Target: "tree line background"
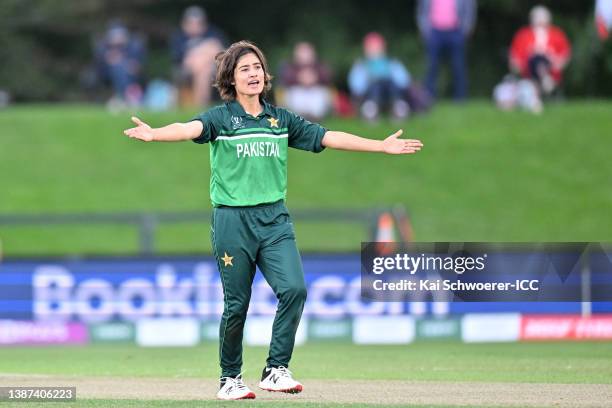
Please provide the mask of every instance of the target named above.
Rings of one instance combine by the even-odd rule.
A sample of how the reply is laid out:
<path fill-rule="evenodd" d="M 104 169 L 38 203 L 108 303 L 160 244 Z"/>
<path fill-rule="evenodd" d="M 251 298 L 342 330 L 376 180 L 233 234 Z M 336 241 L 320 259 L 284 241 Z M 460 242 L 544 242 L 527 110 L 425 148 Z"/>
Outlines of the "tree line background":
<path fill-rule="evenodd" d="M 183 10 L 194 3 L 205 8 L 210 22 L 225 32 L 230 41 L 249 39 L 261 46 L 267 55 L 274 74 L 280 62 L 290 57 L 293 44 L 301 40 L 311 41 L 317 46 L 320 56 L 333 68 L 335 84 L 341 89 L 346 88 L 346 76 L 352 62 L 361 55 L 361 40 L 368 31 L 379 31 L 387 38 L 389 54 L 401 60 L 417 80 L 423 77 L 426 62 L 424 46 L 419 35 L 415 20 L 416 0 L 298 0 L 294 1 L 270 0 L 255 2 L 244 0 L 122 0 L 1 0 L 0 7 L 0 88 L 9 91 L 16 101 L 71 101 L 84 99 L 84 93 L 79 79 L 92 63 L 92 46 L 95 36 L 103 34 L 110 19 L 120 19 L 132 30 L 144 36 L 148 44 L 147 78 L 170 78 L 171 66 L 168 42 L 170 36 L 177 29 Z M 564 29 L 572 43 L 573 57 L 565 77 L 565 94 L 569 96 L 600 97 L 612 95 L 612 40 L 602 43 L 596 35 L 593 20 L 594 0 L 550 0 L 538 2 L 523 0 L 479 0 L 477 25 L 468 46 L 468 65 L 471 96 L 489 96 L 493 87 L 508 72 L 506 55 L 512 36 L 519 27 L 526 24 L 530 8 L 536 4 L 544 4 L 552 10 L 554 23 Z M 448 72 L 442 81 L 448 82 Z"/>

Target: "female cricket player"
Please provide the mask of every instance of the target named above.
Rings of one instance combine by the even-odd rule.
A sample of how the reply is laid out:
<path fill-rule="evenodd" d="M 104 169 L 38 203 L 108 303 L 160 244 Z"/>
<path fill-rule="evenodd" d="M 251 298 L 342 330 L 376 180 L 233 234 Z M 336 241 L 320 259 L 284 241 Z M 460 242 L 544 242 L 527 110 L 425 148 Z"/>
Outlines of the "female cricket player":
<path fill-rule="evenodd" d="M 294 346 L 295 336 L 306 298 L 306 290 L 300 256 L 296 244 L 292 222 L 284 201 L 286 195 L 288 147 L 319 153 L 327 147 L 344 150 L 404 154 L 417 153 L 423 146 L 419 140 L 399 139 L 402 129 L 381 141 L 368 139 L 338 131 L 331 131 L 308 121 L 287 110 L 268 103 L 262 98 L 271 87 L 271 76 L 263 53 L 251 42 L 239 41 L 218 55 L 215 85 L 225 103 L 213 108 L 185 123 L 176 123 L 154 129 L 136 117 L 131 117 L 136 126 L 124 131 L 126 136 L 144 141 L 178 141 L 191 140 L 198 144 L 209 143 L 211 163 L 210 195 L 213 206 L 211 241 L 221 278 L 224 296 L 224 309 L 220 326 L 220 343 L 219 347 L 221 371 L 220 388 L 217 398 L 227 400 L 256 398 L 241 378 L 243 330 L 251 293 L 251 288 L 257 265 L 279 300 L 274 322 L 269 354 L 259 385 L 262 390 L 293 393 L 301 392 L 303 388 L 288 369 Z"/>

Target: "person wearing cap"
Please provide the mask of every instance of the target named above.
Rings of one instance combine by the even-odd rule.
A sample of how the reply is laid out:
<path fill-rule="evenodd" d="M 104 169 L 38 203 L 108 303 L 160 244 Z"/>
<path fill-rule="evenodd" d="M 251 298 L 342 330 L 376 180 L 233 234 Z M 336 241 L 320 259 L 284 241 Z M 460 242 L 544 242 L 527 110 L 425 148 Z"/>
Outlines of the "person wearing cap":
<path fill-rule="evenodd" d="M 95 49 L 95 62 L 99 77 L 105 82 L 112 86 L 114 94 L 109 102 L 130 105 L 138 105 L 142 98 L 142 74 L 145 57 L 144 43 L 131 34 L 123 24 L 113 21 L 109 26 L 102 40 Z"/>
<path fill-rule="evenodd" d="M 532 79 L 543 95 L 549 95 L 557 89 L 562 80 L 562 72 L 568 64 L 571 54 L 571 46 L 564 32 L 559 28 L 553 25 L 550 11 L 545 6 L 535 6 L 530 13 L 530 25 L 522 28 L 515 34 L 510 49 L 509 57 L 510 69 L 524 78 Z"/>
<path fill-rule="evenodd" d="M 227 42 L 223 33 L 217 28 L 209 23 L 205 10 L 197 6 L 191 6 L 184 11 L 180 28 L 173 36 L 171 40 L 171 54 L 175 69 L 175 79 L 183 89 L 188 88 L 190 97 L 181 99 L 191 99 L 186 103 L 198 106 L 207 105 L 211 102 L 213 77 L 215 68 L 214 63 L 215 55 L 221 51 Z"/>
<path fill-rule="evenodd" d="M 436 97 L 438 93 L 436 84 L 438 77 L 440 61 L 446 54 L 450 58 L 453 86 L 453 98 L 458 101 L 465 99 L 467 95 L 467 69 L 465 59 L 466 40 L 473 30 L 476 22 L 476 0 L 418 0 L 417 5 L 417 24 L 421 35 L 424 40 L 427 51 L 428 62 L 426 77 L 426 87 L 432 96 Z"/>
<path fill-rule="evenodd" d="M 388 107 L 395 118 L 400 119 L 407 117 L 409 113 L 409 107 L 406 101 L 405 96 L 411 80 L 410 74 L 399 60 L 390 58 L 386 53 L 386 42 L 383 36 L 376 32 L 371 32 L 364 37 L 363 44 L 364 57 L 356 61 L 349 72 L 348 83 L 352 96 L 360 105 L 361 115 L 368 120 L 376 120 L 384 108 Z"/>

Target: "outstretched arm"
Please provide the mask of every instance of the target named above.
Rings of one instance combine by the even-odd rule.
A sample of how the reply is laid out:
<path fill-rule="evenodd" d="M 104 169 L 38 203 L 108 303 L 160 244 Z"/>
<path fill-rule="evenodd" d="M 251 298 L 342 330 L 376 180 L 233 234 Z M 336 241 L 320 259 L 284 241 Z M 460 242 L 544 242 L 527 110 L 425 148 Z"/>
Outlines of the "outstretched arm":
<path fill-rule="evenodd" d="M 131 138 L 133 138 L 148 142 L 151 141 L 166 141 L 170 142 L 175 141 L 182 141 L 197 138 L 201 133 L 203 129 L 203 125 L 201 121 L 197 120 L 185 123 L 175 123 L 159 128 L 153 128 L 136 117 L 132 117 L 131 119 L 137 126 L 124 131 L 124 134 Z"/>
<path fill-rule="evenodd" d="M 380 152 L 390 154 L 409 154 L 418 152 L 423 146 L 421 141 L 413 139 L 399 139 L 404 130 L 399 130 L 383 140 L 376 140 L 364 138 L 343 132 L 335 131 L 327 131 L 322 140 L 322 145 L 335 149 L 355 151 L 374 152 Z"/>

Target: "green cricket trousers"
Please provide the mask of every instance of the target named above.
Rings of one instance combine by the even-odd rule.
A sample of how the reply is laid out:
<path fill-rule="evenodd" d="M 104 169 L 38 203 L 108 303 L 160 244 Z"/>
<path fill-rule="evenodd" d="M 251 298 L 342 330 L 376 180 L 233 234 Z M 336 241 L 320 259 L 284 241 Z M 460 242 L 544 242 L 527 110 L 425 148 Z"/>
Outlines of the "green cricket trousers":
<path fill-rule="evenodd" d="M 238 375 L 241 371 L 243 331 L 251 294 L 251 289 L 257 265 L 279 301 L 273 325 L 272 337 L 267 363 L 269 367 L 288 366 L 292 355 L 296 333 L 306 298 L 306 289 L 300 256 L 296 246 L 294 230 L 289 213 L 283 201 L 278 202 L 248 207 L 235 207 L 221 206 L 213 208 L 211 235 L 212 246 L 221 278 L 224 296 L 224 309 L 220 326 L 219 352 L 222 377 Z"/>

